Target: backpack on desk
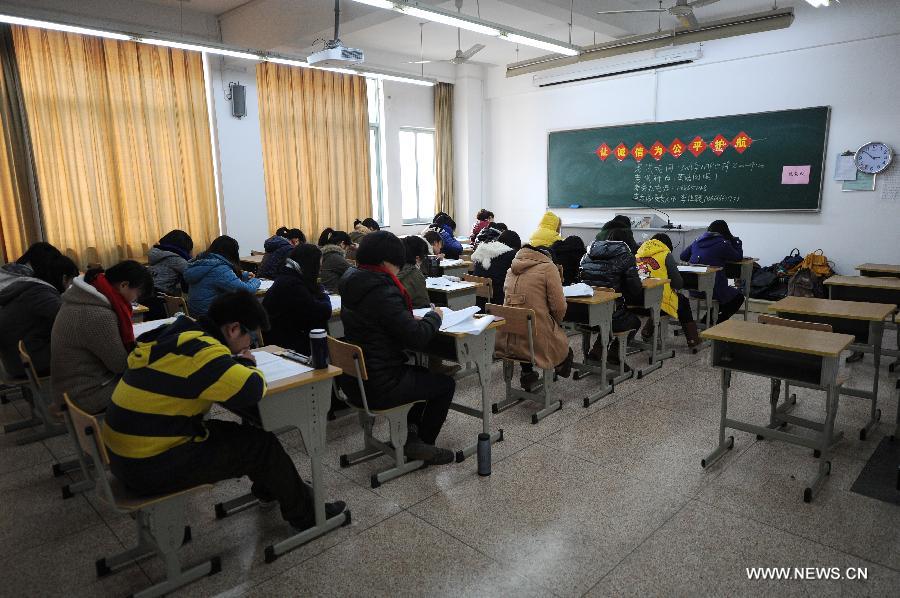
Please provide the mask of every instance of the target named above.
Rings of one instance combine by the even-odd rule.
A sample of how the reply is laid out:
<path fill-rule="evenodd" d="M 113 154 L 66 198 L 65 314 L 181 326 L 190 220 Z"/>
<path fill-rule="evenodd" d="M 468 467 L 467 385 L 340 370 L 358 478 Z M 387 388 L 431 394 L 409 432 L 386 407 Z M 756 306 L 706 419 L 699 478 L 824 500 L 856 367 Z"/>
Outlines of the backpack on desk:
<path fill-rule="evenodd" d="M 831 264 L 820 248 L 804 258 L 795 274 L 791 277 L 788 283 L 788 295 L 793 296 L 821 298 L 827 297 L 824 280 L 835 274 Z"/>
<path fill-rule="evenodd" d="M 789 277 L 796 273 L 800 267 L 803 259 L 798 248 L 794 248 L 791 252 L 780 261 L 776 266 L 776 272 L 779 277 Z"/>

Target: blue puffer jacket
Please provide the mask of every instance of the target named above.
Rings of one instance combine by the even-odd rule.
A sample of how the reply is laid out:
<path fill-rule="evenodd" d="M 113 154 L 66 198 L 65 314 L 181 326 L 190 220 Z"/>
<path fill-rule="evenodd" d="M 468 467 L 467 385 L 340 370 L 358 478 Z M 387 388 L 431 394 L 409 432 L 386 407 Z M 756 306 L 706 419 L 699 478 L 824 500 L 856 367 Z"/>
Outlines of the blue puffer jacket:
<path fill-rule="evenodd" d="M 447 259 L 459 259 L 462 252 L 462 245 L 453 235 L 453 230 L 447 225 L 445 224 L 439 227 L 442 240 L 443 246 L 442 252 Z"/>
<path fill-rule="evenodd" d="M 718 233 L 707 231 L 681 252 L 680 259 L 695 264 L 700 264 L 712 266 L 724 266 L 729 262 L 736 261 L 743 258 L 742 242 L 739 238 L 735 237 L 730 241 Z M 728 285 L 724 269 L 716 273 L 713 297 L 721 303 L 730 301 L 740 294 L 737 289 Z"/>
<path fill-rule="evenodd" d="M 273 279 L 277 277 L 285 263 L 286 259 L 294 247 L 288 239 L 276 235 L 265 241 L 264 246 L 265 253 L 258 270 L 257 275 L 264 278 Z"/>
<path fill-rule="evenodd" d="M 204 253 L 189 262 L 184 274 L 185 279 L 189 286 L 188 307 L 191 316 L 195 318 L 206 314 L 212 301 L 219 295 L 223 293 L 238 290 L 246 290 L 254 294 L 260 287 L 260 279 L 247 279 L 247 274 L 243 272 L 243 279 L 236 275 L 230 262 L 221 255 L 214 253 Z"/>

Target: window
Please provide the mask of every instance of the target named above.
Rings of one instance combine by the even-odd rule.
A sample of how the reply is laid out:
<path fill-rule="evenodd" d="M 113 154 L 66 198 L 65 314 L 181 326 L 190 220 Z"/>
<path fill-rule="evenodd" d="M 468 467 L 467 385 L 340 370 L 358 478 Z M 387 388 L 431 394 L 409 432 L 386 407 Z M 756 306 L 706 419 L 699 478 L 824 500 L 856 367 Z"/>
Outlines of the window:
<path fill-rule="evenodd" d="M 382 150 L 384 146 L 381 127 L 382 117 L 382 81 L 374 78 L 367 78 L 367 86 L 369 121 L 370 172 L 372 193 L 372 217 L 382 226 L 387 224 L 388 215 L 384 205 L 384 199 L 386 195 L 384 181 L 382 175 Z"/>
<path fill-rule="evenodd" d="M 401 128 L 400 133 L 401 192 L 402 198 L 402 219 L 404 224 L 429 223 L 433 217 L 435 202 L 435 176 L 434 129 Z"/>

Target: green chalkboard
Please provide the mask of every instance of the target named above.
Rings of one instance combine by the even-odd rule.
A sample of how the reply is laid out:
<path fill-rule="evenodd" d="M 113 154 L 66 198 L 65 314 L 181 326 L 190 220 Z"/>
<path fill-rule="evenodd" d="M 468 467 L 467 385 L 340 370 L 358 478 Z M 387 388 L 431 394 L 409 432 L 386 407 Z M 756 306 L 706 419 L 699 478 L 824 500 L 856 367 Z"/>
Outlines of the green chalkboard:
<path fill-rule="evenodd" d="M 817 107 L 762 113 L 551 132 L 548 139 L 548 207 L 578 207 L 633 208 L 643 205 L 664 209 L 787 210 L 819 210 L 830 107 Z M 627 150 L 624 159 L 616 150 Z M 692 143 L 698 139 L 704 142 L 696 147 Z"/>

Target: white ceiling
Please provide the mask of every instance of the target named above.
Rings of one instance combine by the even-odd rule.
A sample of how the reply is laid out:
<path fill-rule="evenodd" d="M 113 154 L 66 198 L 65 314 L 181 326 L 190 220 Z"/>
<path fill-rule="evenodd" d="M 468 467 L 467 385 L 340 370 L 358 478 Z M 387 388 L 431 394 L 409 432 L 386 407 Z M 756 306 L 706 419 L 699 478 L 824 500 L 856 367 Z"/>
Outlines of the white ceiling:
<path fill-rule="evenodd" d="M 220 15 L 228 11 L 239 7 L 242 5 L 252 3 L 253 0 L 144 0 L 147 2 L 169 7 L 182 7 L 186 10 L 214 15 Z"/>

